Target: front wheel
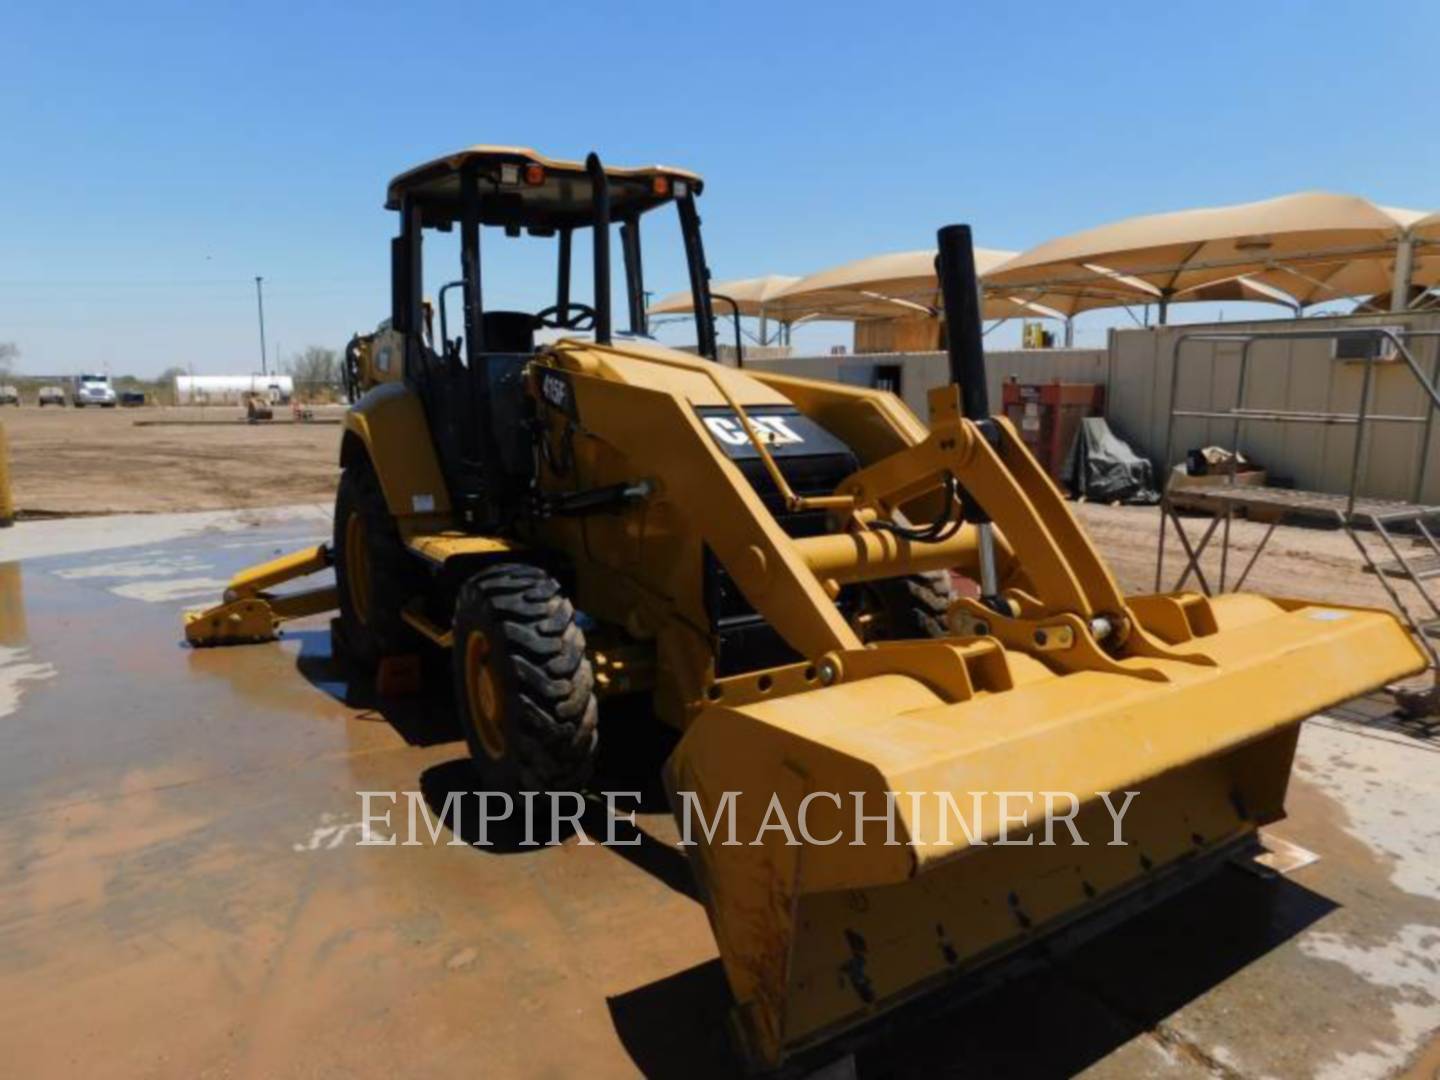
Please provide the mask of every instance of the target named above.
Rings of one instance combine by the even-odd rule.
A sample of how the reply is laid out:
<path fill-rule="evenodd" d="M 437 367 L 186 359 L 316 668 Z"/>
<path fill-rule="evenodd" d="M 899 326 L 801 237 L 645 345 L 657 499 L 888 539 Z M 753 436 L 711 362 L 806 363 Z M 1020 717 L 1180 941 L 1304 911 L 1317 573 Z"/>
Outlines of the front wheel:
<path fill-rule="evenodd" d="M 949 634 L 946 617 L 953 598 L 951 579 L 945 570 L 867 582 L 860 586 L 860 605 L 852 624 L 863 641 L 908 640 L 944 637 Z"/>
<path fill-rule="evenodd" d="M 586 643 L 573 607 L 554 579 L 538 567 L 504 562 L 482 569 L 463 584 L 457 597 L 453 626 L 453 671 L 456 705 L 473 759 L 488 788 L 504 791 L 579 791 L 588 780 L 598 747 L 597 709 L 592 668 L 585 651 Z"/>

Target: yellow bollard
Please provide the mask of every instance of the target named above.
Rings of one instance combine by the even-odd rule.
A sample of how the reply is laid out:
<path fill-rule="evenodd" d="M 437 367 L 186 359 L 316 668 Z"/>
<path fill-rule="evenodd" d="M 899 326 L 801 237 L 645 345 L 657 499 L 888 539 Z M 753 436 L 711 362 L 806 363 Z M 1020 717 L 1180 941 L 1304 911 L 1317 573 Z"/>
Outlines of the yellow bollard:
<path fill-rule="evenodd" d="M 13 525 L 15 516 L 15 510 L 10 485 L 8 450 L 3 424 L 0 424 L 0 527 L 7 527 Z"/>
<path fill-rule="evenodd" d="M 20 647 L 28 643 L 28 635 L 24 604 L 21 567 L 18 561 L 0 562 L 0 646 Z"/>

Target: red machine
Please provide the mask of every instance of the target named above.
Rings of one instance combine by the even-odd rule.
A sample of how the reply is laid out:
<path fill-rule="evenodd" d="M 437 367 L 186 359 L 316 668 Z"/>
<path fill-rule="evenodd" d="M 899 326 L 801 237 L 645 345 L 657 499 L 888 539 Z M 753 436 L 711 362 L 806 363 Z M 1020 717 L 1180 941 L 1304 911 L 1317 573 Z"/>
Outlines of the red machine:
<path fill-rule="evenodd" d="M 1057 484 L 1065 485 L 1062 469 L 1083 418 L 1104 415 L 1105 388 L 1100 384 L 1054 382 L 1037 384 L 1021 384 L 1013 378 L 1003 385 L 1003 403 L 1005 415 L 1015 425 L 1027 447 Z"/>

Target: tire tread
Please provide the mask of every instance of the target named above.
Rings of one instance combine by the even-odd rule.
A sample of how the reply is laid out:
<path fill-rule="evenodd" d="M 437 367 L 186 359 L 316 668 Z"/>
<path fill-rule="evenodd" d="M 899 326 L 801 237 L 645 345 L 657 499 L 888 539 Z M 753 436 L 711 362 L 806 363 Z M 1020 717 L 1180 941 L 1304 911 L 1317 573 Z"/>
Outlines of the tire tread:
<path fill-rule="evenodd" d="M 502 635 L 512 681 L 514 722 L 507 729 L 511 782 L 519 790 L 578 790 L 588 778 L 598 744 L 598 708 L 584 634 L 558 582 L 541 568 L 519 563 L 499 563 L 480 570 L 462 585 L 456 600 L 456 690 L 458 707 L 467 708 L 462 642 L 474 624 Z M 472 755 L 484 766 L 490 759 L 472 741 Z"/>

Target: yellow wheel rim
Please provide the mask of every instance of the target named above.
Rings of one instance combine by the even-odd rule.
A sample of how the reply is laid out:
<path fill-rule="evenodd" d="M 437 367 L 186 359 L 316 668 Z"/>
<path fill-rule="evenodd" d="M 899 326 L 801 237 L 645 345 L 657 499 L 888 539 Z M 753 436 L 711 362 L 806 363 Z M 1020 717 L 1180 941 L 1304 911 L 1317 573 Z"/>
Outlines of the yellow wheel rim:
<path fill-rule="evenodd" d="M 465 677 L 469 718 L 483 750 L 493 759 L 498 760 L 505 754 L 505 742 L 502 721 L 503 698 L 493 665 L 490 661 L 491 648 L 488 638 L 482 631 L 472 631 L 465 643 Z"/>
<path fill-rule="evenodd" d="M 345 548 L 346 582 L 352 609 L 357 619 L 362 625 L 367 624 L 370 607 L 370 577 L 368 563 L 368 551 L 364 519 L 358 511 L 351 511 L 345 525 Z"/>

